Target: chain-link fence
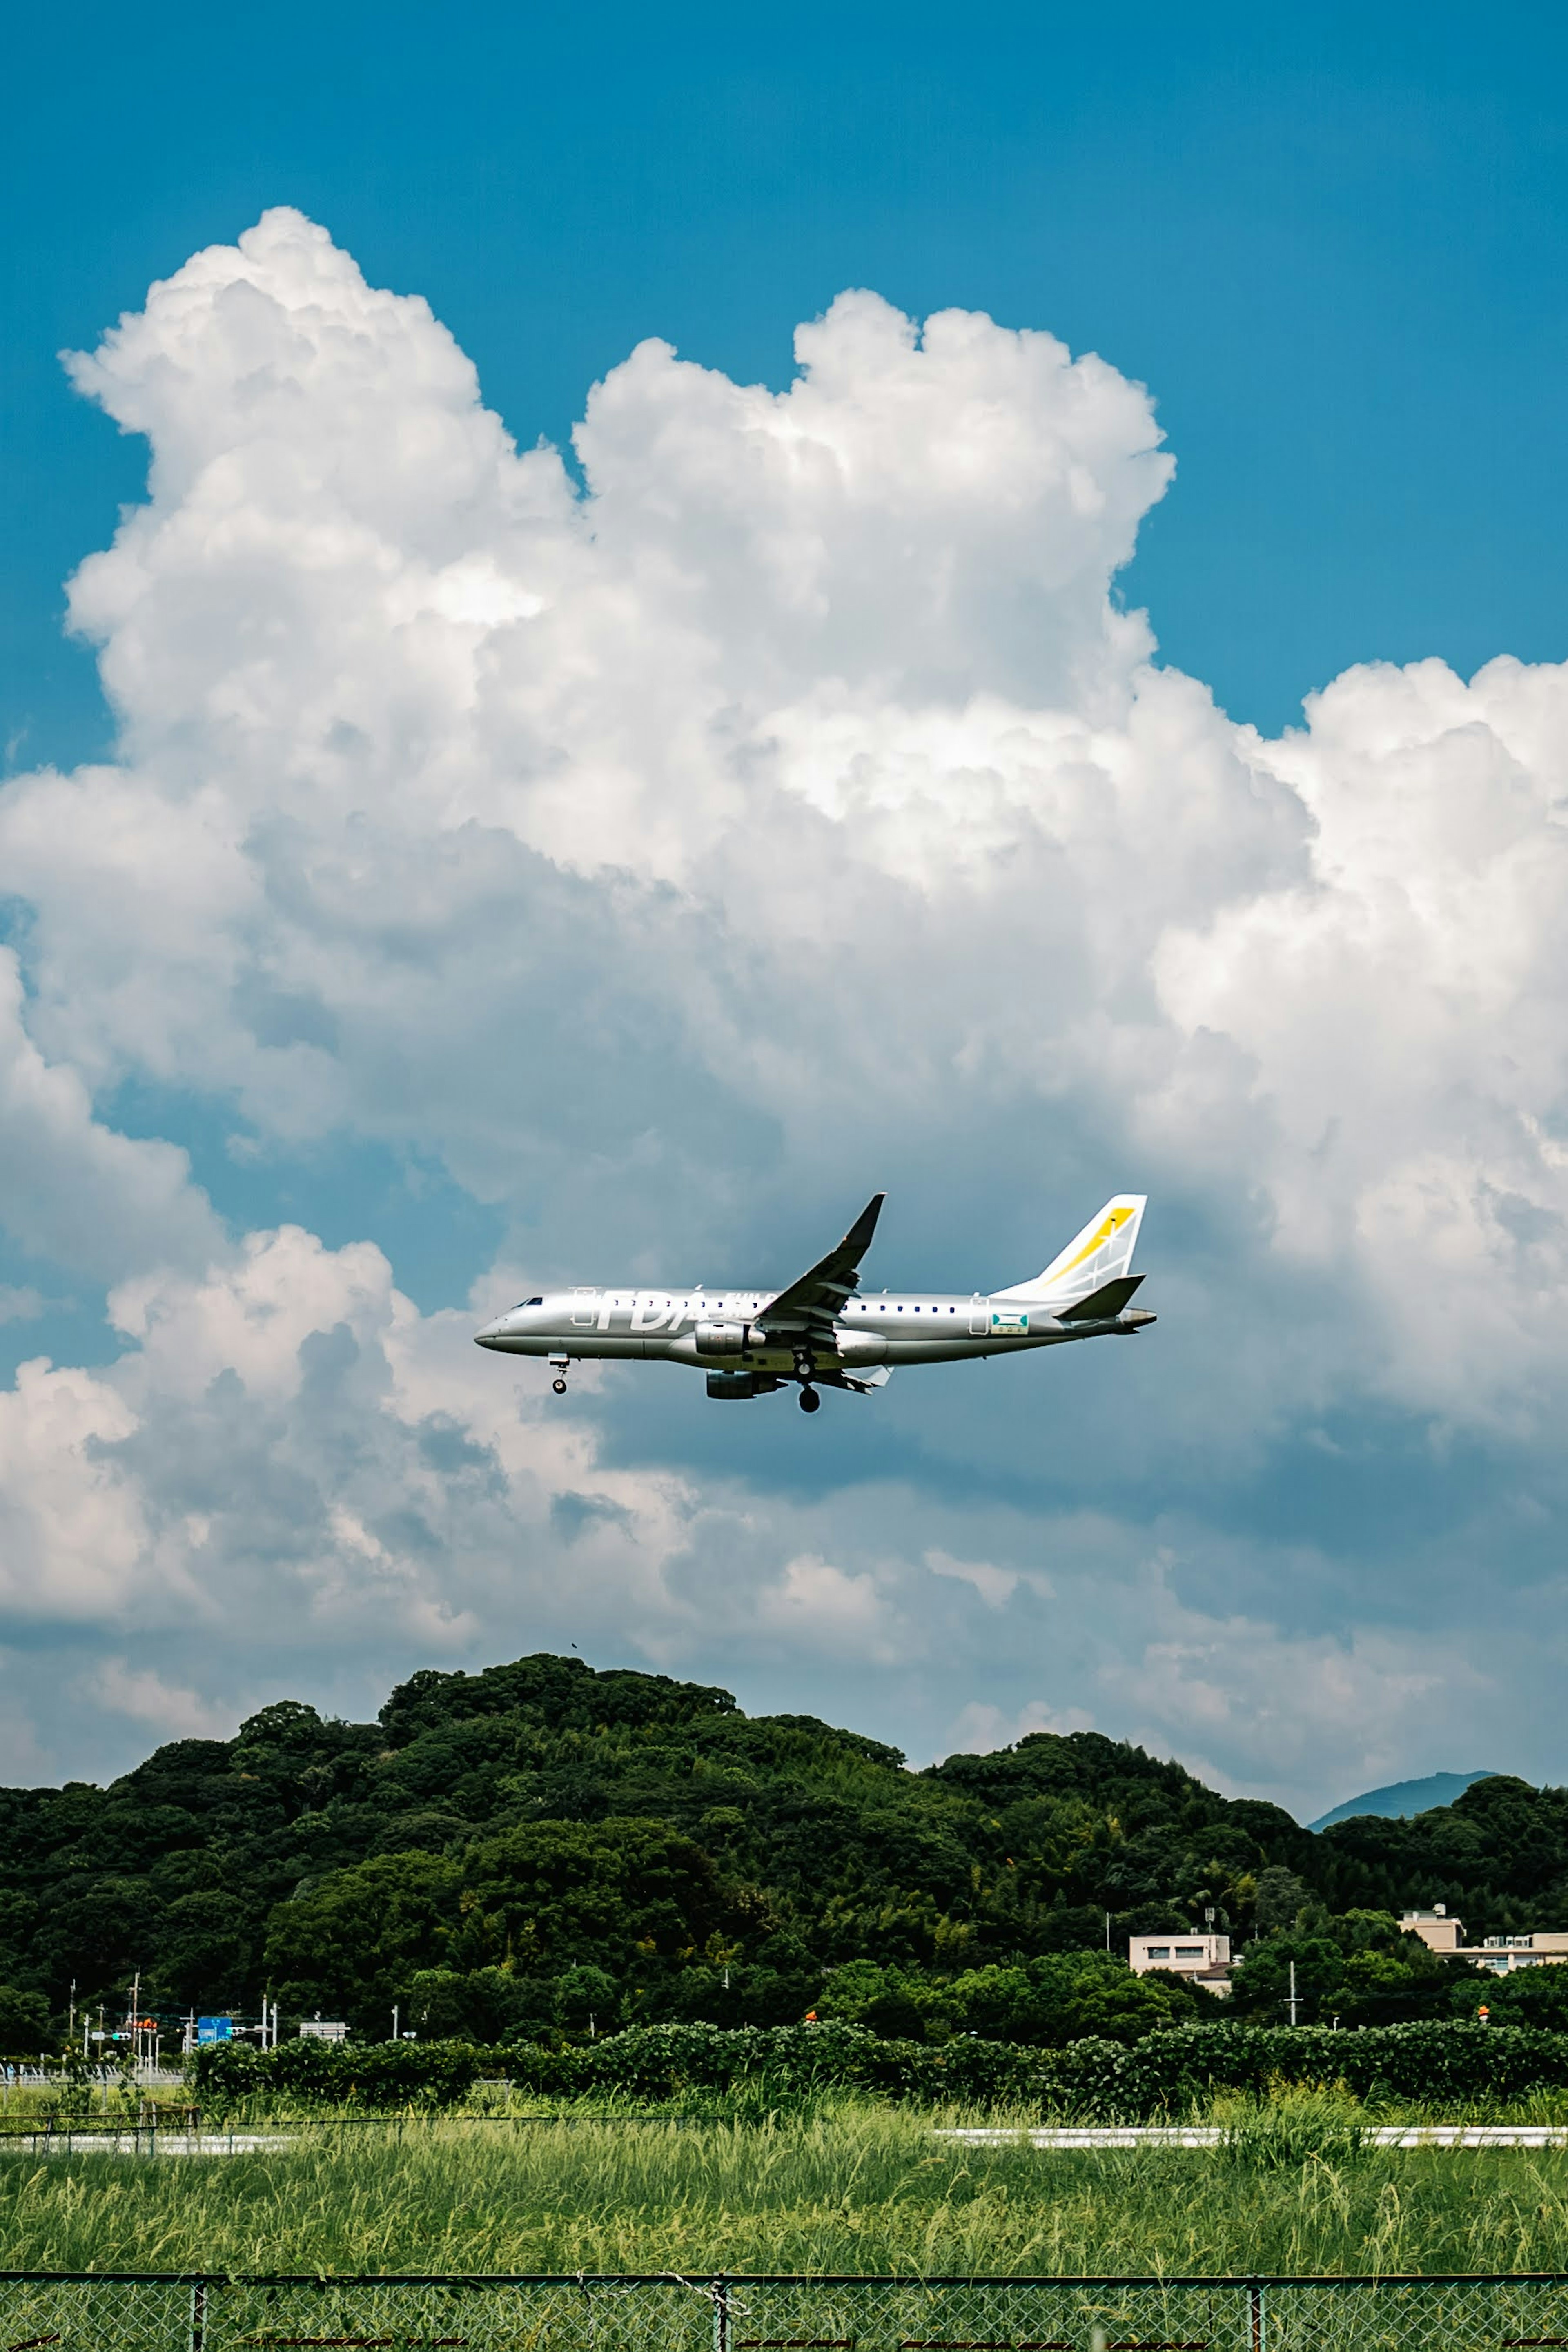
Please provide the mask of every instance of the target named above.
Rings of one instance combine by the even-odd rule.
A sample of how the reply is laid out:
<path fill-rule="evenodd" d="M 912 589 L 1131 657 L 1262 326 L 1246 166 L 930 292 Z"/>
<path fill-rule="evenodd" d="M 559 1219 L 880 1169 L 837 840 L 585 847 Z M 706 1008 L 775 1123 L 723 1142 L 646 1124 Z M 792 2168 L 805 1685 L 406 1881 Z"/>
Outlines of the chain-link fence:
<path fill-rule="evenodd" d="M 1568 2275 L 1353 2279 L 1111 2279 L 680 2276 L 280 2278 L 162 2277 L 0 2273 L 0 2352 L 1568 2352 Z"/>

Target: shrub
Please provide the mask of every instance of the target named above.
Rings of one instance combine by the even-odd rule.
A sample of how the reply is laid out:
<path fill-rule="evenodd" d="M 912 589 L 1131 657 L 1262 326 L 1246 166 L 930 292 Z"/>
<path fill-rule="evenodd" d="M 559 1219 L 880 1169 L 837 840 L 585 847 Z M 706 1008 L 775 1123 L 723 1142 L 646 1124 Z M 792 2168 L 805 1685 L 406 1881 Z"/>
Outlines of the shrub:
<path fill-rule="evenodd" d="M 301 2103 L 343 2104 L 353 2101 L 378 2106 L 449 2104 L 465 2095 L 483 2071 L 483 2053 L 474 2046 L 451 2042 L 336 2043 L 302 2036 L 265 2052 L 232 2042 L 198 2048 L 187 2063 L 197 2096 L 212 2105 L 271 2094 Z"/>
<path fill-rule="evenodd" d="M 326 2043 L 305 2038 L 265 2053 L 230 2043 L 200 2049 L 190 2062 L 198 2095 L 211 2102 L 279 2093 L 292 2099 L 390 2105 L 452 2103 L 483 2074 L 506 2074 L 522 2092 L 554 2100 L 601 2095 L 658 2103 L 701 2091 L 723 2096 L 760 2083 L 784 2095 L 839 2086 L 915 2101 L 1024 2105 L 1112 2122 L 1177 2113 L 1224 2091 L 1266 2100 L 1279 2084 L 1453 2107 L 1518 2099 L 1541 2090 L 1568 2087 L 1568 2034 L 1466 2022 L 1426 2022 L 1353 2031 L 1224 2022 L 1155 2032 L 1129 2045 L 1090 2036 L 1053 2050 L 960 2036 L 942 2043 L 884 2038 L 858 2024 L 832 2020 L 815 2026 L 725 2028 L 674 2024 L 632 2028 L 596 2041 L 551 2048 L 530 2042 L 487 2048 L 454 2042 Z"/>

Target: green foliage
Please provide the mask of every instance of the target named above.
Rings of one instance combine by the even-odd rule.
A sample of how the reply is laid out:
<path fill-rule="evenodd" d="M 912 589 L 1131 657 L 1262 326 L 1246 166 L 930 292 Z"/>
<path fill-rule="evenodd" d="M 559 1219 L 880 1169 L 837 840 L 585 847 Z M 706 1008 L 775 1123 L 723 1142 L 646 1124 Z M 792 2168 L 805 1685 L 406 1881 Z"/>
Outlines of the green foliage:
<path fill-rule="evenodd" d="M 273 1912 L 266 1949 L 266 1964 L 289 2009 L 333 2016 L 346 1989 L 351 1992 L 356 2016 L 388 2010 L 414 1972 L 442 1964 L 458 1914 L 461 1885 L 458 1866 L 446 1857 L 415 1853 L 379 1855 L 327 1877 L 293 1900 L 279 1904 Z"/>
<path fill-rule="evenodd" d="M 801 2021 L 844 1964 L 866 1961 L 888 1972 L 886 2024 L 978 2032 L 930 1987 L 1103 1944 L 1108 1909 L 1116 1938 L 1154 1926 L 1188 1927 L 1200 1903 L 1244 1923 L 1258 1872 L 1304 1868 L 1315 1843 L 1273 1807 L 1227 1803 L 1173 1765 L 1094 1734 L 1032 1736 L 1010 1750 L 911 1773 L 884 1744 L 795 1715 L 752 1720 L 713 1687 L 540 1655 L 477 1675 L 419 1673 L 392 1694 L 376 1724 L 337 1723 L 292 1700 L 262 1708 L 231 1741 L 174 1740 L 109 1789 L 0 1790 L 0 1969 L 62 2013 L 68 1985 L 118 2014 L 137 1968 L 149 2009 L 250 2009 L 268 1991 L 289 2011 L 343 2018 L 369 2035 L 416 2004 L 456 2033 L 547 2033 L 601 2013 L 572 1972 L 593 1968 L 613 1979 L 610 2018 L 773 2028 Z"/>
<path fill-rule="evenodd" d="M 1291 1925 L 1303 1906 L 1310 1901 L 1310 1889 L 1295 1872 L 1272 1864 L 1257 1874 L 1253 1907 L 1253 1926 L 1259 1936 L 1267 1936 Z"/>
<path fill-rule="evenodd" d="M 1038 2091 L 1051 2104 L 1112 2121 L 1182 2112 L 1218 2092 L 1236 2091 L 1261 2097 L 1283 2084 L 1343 2089 L 1362 2100 L 1393 2099 L 1444 2110 L 1482 2107 L 1568 2087 L 1568 2037 L 1521 2029 L 1452 2021 L 1407 2023 L 1357 2031 L 1225 2023 L 1151 2035 L 1128 2049 L 1085 2042 L 1041 2057 Z"/>
<path fill-rule="evenodd" d="M 0 1983 L 0 2057 L 36 2059 L 48 2045 L 51 2038 L 51 2023 L 48 2003 L 37 1993 L 9 1984 Z"/>
<path fill-rule="evenodd" d="M 1292 1927 L 1247 1947 L 1233 1972 L 1235 2014 L 1274 2022 L 1289 2017 L 1290 1967 L 1294 1963 L 1300 2015 L 1314 2022 L 1372 2025 L 1447 2016 L 1473 2008 L 1489 1981 L 1468 1964 L 1441 1959 L 1388 1913 L 1360 1909 L 1334 1917 L 1320 1905 L 1301 1908 Z"/>
<path fill-rule="evenodd" d="M 1009 1748 L 913 1772 L 885 1745 L 797 1715 L 749 1719 L 721 1689 L 541 1655 L 474 1675 L 421 1672 L 393 1693 L 375 1724 L 338 1723 L 293 1700 L 262 1708 L 231 1741 L 174 1740 L 110 1787 L 0 1790 L 0 1979 L 63 2019 L 68 1990 L 118 2015 L 138 1969 L 146 2008 L 254 2011 L 268 1992 L 289 2013 L 345 2018 L 362 2041 L 386 2032 L 394 2004 L 423 2036 L 503 2041 L 658 2024 L 784 2030 L 814 2011 L 934 2048 L 975 2035 L 1047 2049 L 1086 2038 L 1121 2046 L 1203 2018 L 1202 1997 L 1173 1981 L 1132 1980 L 1119 1961 L 1128 1934 L 1192 1928 L 1212 1909 L 1242 1951 L 1237 2013 L 1272 2025 L 1284 2018 L 1282 1974 L 1294 1958 L 1308 2021 L 1382 2023 L 1475 2004 L 1475 1989 L 1397 1929 L 1400 1906 L 1446 1899 L 1475 1934 L 1568 1921 L 1568 1794 L 1494 1778 L 1417 1822 L 1351 1822 L 1314 1838 L 1269 1804 L 1221 1799 L 1177 1766 L 1094 1733 L 1033 1735 Z"/>
<path fill-rule="evenodd" d="M 1218 2103 L 1215 2116 L 1224 2127 L 1224 2150 L 1229 2160 L 1272 2170 L 1299 2169 L 1309 2162 L 1342 2167 L 1359 2158 L 1366 2147 L 1363 2113 L 1357 2103 L 1341 2091 L 1313 2087 L 1289 2089 L 1273 2097 Z"/>
<path fill-rule="evenodd" d="M 1135 1977 L 1121 1958 L 1097 1949 L 1043 1956 L 1008 1967 L 991 1965 L 942 1979 L 917 1969 L 882 1968 L 869 1961 L 850 1962 L 832 1972 L 816 2006 L 818 2016 L 859 2023 L 886 2037 L 937 2041 L 971 2033 L 990 2039 L 1053 2046 L 1092 2036 L 1125 2042 L 1178 2022 L 1195 2022 L 1212 2000 L 1167 1976 Z"/>
<path fill-rule="evenodd" d="M 1568 2032 L 1568 1965 L 1554 1963 L 1535 1966 L 1497 1978 L 1483 1976 L 1468 1989 L 1467 2008 L 1484 2000 L 1495 2023 L 1529 2026 L 1554 2032 Z"/>
<path fill-rule="evenodd" d="M 860 2025 L 883 2037 L 919 2040 L 945 2039 L 953 2032 L 958 2012 L 953 1981 L 934 1979 L 920 1969 L 880 1965 L 870 1960 L 852 1960 L 833 1970 L 815 2005 L 817 2017 Z"/>
<path fill-rule="evenodd" d="M 655 2103 L 702 2093 L 728 2098 L 747 2084 L 762 2084 L 772 2098 L 847 2089 L 929 2105 L 957 2101 L 1121 2123 L 1188 2113 L 1225 2093 L 1268 2100 L 1284 2085 L 1368 2100 L 1397 2100 L 1455 2112 L 1568 2089 L 1568 2035 L 1459 2022 L 1340 2031 L 1225 2023 L 1161 2029 L 1129 2042 L 1086 2037 L 1054 2049 L 959 2036 L 943 2042 L 888 2038 L 861 2024 L 840 2021 L 773 2029 L 667 2025 L 633 2028 L 594 2042 L 514 2045 L 484 2051 L 450 2043 L 332 2044 L 301 2040 L 266 2053 L 234 2044 L 203 2048 L 191 2062 L 196 2095 L 206 2105 L 264 2095 L 384 2107 L 415 2102 L 450 2103 L 482 2075 L 504 2075 L 521 2092 L 557 2101 L 607 2096 Z"/>
<path fill-rule="evenodd" d="M 1179 2022 L 1195 2022 L 1213 1999 L 1168 1976 L 1134 1977 L 1120 1956 L 1094 1950 L 1042 1957 L 1018 1967 L 969 1972 L 954 1980 L 952 1996 L 963 2028 L 981 2036 L 1058 2047 L 1079 2039 L 1095 2038 L 1127 2043 Z"/>
<path fill-rule="evenodd" d="M 187 2062 L 195 2095 L 213 2107 L 261 2095 L 300 2105 L 361 2104 L 376 2108 L 452 2104 L 468 2092 L 482 2070 L 482 2053 L 469 2046 L 447 2042 L 399 2041 L 359 2045 L 331 2042 L 310 2037 L 284 2042 L 267 2051 L 236 2042 L 204 2045 Z"/>
<path fill-rule="evenodd" d="M 577 1964 L 563 1972 L 553 1982 L 552 2005 L 555 2021 L 567 2034 L 595 2038 L 599 2032 L 612 2033 L 619 2024 L 622 2007 L 621 1991 L 615 1979 L 603 1969 L 588 1964 Z"/>
<path fill-rule="evenodd" d="M 423 2040 L 454 2040 L 483 2044 L 501 2042 L 516 2034 L 533 2035 L 554 2024 L 558 2014 L 551 1986 L 495 1966 L 462 1971 L 436 1969 L 415 1971 L 409 1980 L 406 2011 L 409 2026 Z"/>
<path fill-rule="evenodd" d="M 1363 1816 L 1338 1823 L 1321 1833 L 1316 1868 L 1309 1874 L 1317 1895 L 1337 1910 L 1361 1906 L 1390 1910 L 1442 1904 L 1463 1919 L 1469 1937 L 1568 1927 L 1568 1789 L 1535 1789 L 1511 1776 L 1497 1775 L 1473 1784 L 1451 1804 L 1406 1820 Z"/>

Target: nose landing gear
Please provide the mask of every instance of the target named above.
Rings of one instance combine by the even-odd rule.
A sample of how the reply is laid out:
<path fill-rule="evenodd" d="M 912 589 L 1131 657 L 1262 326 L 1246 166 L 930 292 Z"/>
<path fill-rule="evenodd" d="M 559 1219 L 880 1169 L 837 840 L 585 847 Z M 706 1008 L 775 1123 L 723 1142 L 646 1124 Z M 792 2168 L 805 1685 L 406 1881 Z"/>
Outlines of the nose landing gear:
<path fill-rule="evenodd" d="M 803 1384 L 798 1400 L 800 1408 L 805 1412 L 813 1413 L 819 1410 L 821 1402 L 820 1395 L 813 1387 Z"/>
<path fill-rule="evenodd" d="M 553 1376 L 552 1383 L 554 1393 L 559 1396 L 566 1394 L 567 1387 L 565 1374 L 570 1359 L 563 1355 L 552 1355 L 549 1360 Z"/>
<path fill-rule="evenodd" d="M 567 1384 L 564 1377 L 557 1376 L 552 1380 L 552 1385 L 554 1393 L 558 1395 L 564 1395 L 567 1391 Z"/>

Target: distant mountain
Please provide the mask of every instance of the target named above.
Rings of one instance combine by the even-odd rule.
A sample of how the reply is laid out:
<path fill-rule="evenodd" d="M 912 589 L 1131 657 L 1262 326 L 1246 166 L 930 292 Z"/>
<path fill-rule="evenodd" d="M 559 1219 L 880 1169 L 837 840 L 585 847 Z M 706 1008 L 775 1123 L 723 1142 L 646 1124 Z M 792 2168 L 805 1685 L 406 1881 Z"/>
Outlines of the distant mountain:
<path fill-rule="evenodd" d="M 1499 1777 L 1489 1770 L 1467 1773 L 1440 1772 L 1380 1788 L 1341 1803 L 1306 1826 L 1317 1832 L 1341 1822 L 1364 1816 L 1403 1819 L 1453 1803 L 1466 1790 L 1479 1780 Z"/>

